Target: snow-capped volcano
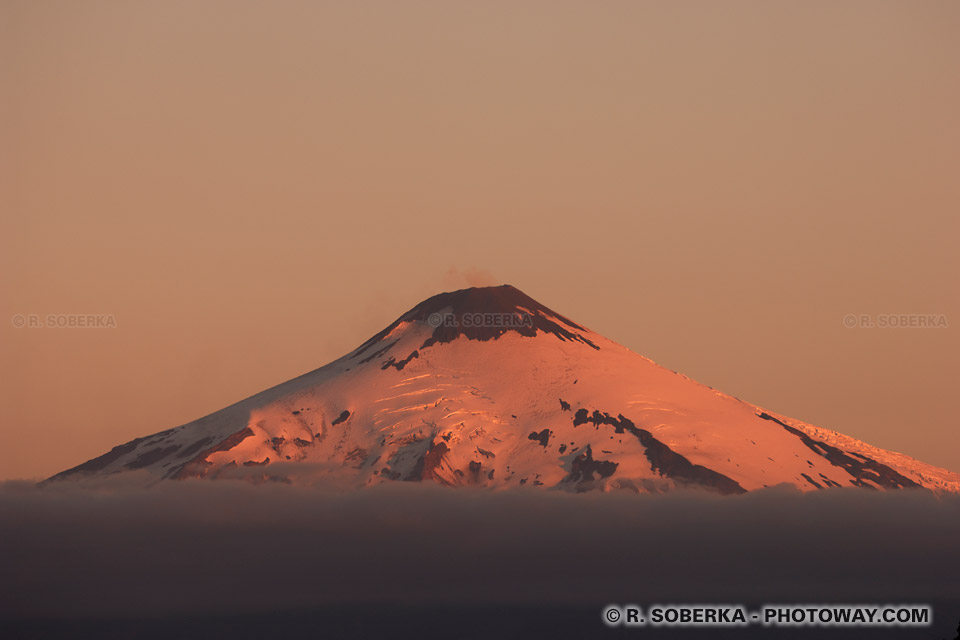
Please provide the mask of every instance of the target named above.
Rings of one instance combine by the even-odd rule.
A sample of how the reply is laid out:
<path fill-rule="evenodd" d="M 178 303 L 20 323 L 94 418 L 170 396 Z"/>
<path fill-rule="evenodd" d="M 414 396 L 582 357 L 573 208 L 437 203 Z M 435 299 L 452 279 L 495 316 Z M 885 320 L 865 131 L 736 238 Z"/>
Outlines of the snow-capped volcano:
<path fill-rule="evenodd" d="M 694 486 L 730 495 L 787 482 L 805 490 L 853 486 L 886 489 L 923 487 L 939 491 L 960 491 L 960 475 L 759 408 L 672 372 L 550 310 L 513 287 L 506 285 L 443 293 L 422 302 L 351 353 L 327 365 L 188 424 L 122 444 L 103 455 L 52 477 L 56 480 L 142 469 L 158 479 L 247 477 L 251 479 L 355 487 L 391 481 L 420 481 L 499 488 L 534 487 L 573 491 L 625 489 L 642 492 Z"/>

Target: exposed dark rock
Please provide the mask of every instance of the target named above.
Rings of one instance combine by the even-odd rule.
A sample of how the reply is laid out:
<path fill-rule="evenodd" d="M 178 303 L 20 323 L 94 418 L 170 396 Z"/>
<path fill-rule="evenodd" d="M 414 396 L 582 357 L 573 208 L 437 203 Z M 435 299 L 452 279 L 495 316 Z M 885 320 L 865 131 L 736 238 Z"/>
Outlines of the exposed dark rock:
<path fill-rule="evenodd" d="M 361 360 L 360 363 L 365 363 L 380 357 L 387 353 L 392 347 L 396 345 L 397 341 L 395 341 L 390 343 Z"/>
<path fill-rule="evenodd" d="M 823 482 L 829 486 L 834 487 L 841 487 L 840 483 L 838 483 L 832 480 L 824 474 L 820 473 L 819 475 Z"/>
<path fill-rule="evenodd" d="M 250 427 L 246 427 L 225 438 L 215 445 L 199 453 L 193 458 L 178 468 L 175 468 L 168 477 L 172 477 L 176 479 L 181 479 L 193 476 L 205 477 L 208 469 L 211 465 L 206 459 L 211 454 L 222 451 L 227 451 L 234 448 L 247 438 L 255 435 L 253 431 Z"/>
<path fill-rule="evenodd" d="M 180 452 L 180 456 L 186 456 L 194 453 L 200 450 L 204 446 L 213 441 L 213 437 L 205 437 L 188 446 Z"/>
<path fill-rule="evenodd" d="M 363 448 L 357 447 L 347 453 L 344 459 L 347 462 L 356 462 L 355 468 L 361 468 L 367 459 L 369 454 L 367 450 Z"/>
<path fill-rule="evenodd" d="M 432 442 L 426 452 L 417 462 L 411 474 L 405 479 L 410 481 L 435 480 L 443 485 L 448 483 L 437 475 L 436 469 L 441 465 L 444 456 L 449 450 L 445 442 Z"/>
<path fill-rule="evenodd" d="M 482 464 L 480 461 L 471 461 L 468 466 L 469 470 L 469 481 L 474 484 L 479 484 L 481 481 L 482 471 L 483 473 Z"/>
<path fill-rule="evenodd" d="M 571 482 L 579 484 L 593 482 L 595 472 L 601 479 L 609 477 L 615 472 L 618 467 L 617 463 L 610 461 L 606 461 L 594 460 L 591 448 L 588 444 L 579 455 L 572 460 L 570 473 L 564 478 L 564 482 Z"/>
<path fill-rule="evenodd" d="M 570 411 L 571 409 L 571 405 L 567 402 L 565 402 L 562 398 L 558 400 L 560 401 L 561 410 L 566 411 Z"/>
<path fill-rule="evenodd" d="M 419 357 L 419 352 L 415 350 L 405 358 L 399 361 L 395 361 L 394 357 L 390 357 L 383 365 L 380 369 L 385 370 L 390 367 L 393 367 L 400 371 L 412 360 Z"/>
<path fill-rule="evenodd" d="M 123 456 L 135 450 L 145 438 L 139 438 L 113 448 L 109 452 L 83 463 L 77 466 L 54 475 L 45 482 L 49 482 L 56 479 L 60 479 L 72 475 L 100 471 Z"/>
<path fill-rule="evenodd" d="M 152 449 L 141 454 L 134 460 L 124 466 L 128 469 L 140 469 L 155 463 L 175 452 L 179 449 L 179 445 L 171 445 L 173 446 Z"/>
<path fill-rule="evenodd" d="M 331 426 L 336 426 L 344 422 L 349 418 L 351 414 L 348 410 L 344 410 L 331 424 Z"/>
<path fill-rule="evenodd" d="M 433 334 L 421 345 L 420 350 L 435 344 L 450 342 L 461 336 L 471 340 L 485 341 L 497 338 L 512 331 L 531 338 L 539 332 L 549 333 L 564 341 L 577 341 L 598 350 L 598 346 L 582 334 L 586 329 L 544 306 L 510 285 L 495 287 L 470 288 L 436 295 L 417 305 L 359 347 L 352 357 L 360 357 L 388 336 L 403 322 L 422 322 L 434 327 Z M 495 318 L 498 322 L 486 322 L 486 318 Z"/>
<path fill-rule="evenodd" d="M 777 423 L 786 430 L 800 439 L 810 450 L 824 458 L 834 465 L 843 469 L 857 481 L 853 483 L 857 486 L 870 486 L 866 481 L 870 481 L 882 487 L 890 489 L 909 488 L 922 488 L 920 485 L 883 464 L 859 454 L 855 457 L 840 449 L 813 438 L 802 431 L 791 426 L 765 412 L 760 412 L 757 417 Z"/>
<path fill-rule="evenodd" d="M 573 422 L 574 426 L 587 423 L 593 423 L 597 429 L 601 425 L 613 426 L 616 433 L 629 433 L 636 437 L 645 448 L 645 454 L 654 471 L 673 480 L 681 485 L 696 485 L 716 490 L 722 494 L 737 494 L 747 492 L 737 482 L 726 476 L 704 466 L 693 464 L 683 456 L 675 452 L 658 440 L 648 431 L 638 427 L 630 420 L 621 414 L 616 419 L 607 414 L 594 410 L 592 415 L 585 409 L 579 409 L 575 415 Z"/>
<path fill-rule="evenodd" d="M 539 432 L 533 432 L 528 435 L 528 439 L 534 441 L 538 443 L 545 448 L 547 448 L 550 437 L 553 433 L 548 429 L 544 429 Z"/>

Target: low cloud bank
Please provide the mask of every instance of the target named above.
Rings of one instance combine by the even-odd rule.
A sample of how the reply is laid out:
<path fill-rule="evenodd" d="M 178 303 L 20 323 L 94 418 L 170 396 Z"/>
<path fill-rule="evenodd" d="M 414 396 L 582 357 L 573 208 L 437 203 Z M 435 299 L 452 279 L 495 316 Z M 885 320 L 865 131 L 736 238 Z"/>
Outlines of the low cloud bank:
<path fill-rule="evenodd" d="M 960 497 L 936 497 L 924 492 L 825 491 L 806 494 L 779 488 L 730 497 L 681 492 L 664 495 L 589 494 L 574 495 L 533 490 L 497 493 L 398 483 L 351 493 L 331 493 L 316 489 L 231 482 L 175 481 L 146 489 L 126 487 L 121 481 L 92 487 L 61 483 L 44 488 L 9 482 L 0 488 L 0 617 L 156 614 L 266 611 L 343 603 L 381 602 L 402 604 L 449 603 L 577 604 L 615 602 L 716 602 L 921 601 L 960 598 Z"/>

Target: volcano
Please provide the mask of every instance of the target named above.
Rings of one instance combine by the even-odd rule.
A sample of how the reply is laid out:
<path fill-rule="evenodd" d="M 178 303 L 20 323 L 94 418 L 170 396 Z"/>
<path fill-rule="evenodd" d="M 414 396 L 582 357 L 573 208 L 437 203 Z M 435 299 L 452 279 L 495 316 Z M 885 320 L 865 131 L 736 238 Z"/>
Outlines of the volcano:
<path fill-rule="evenodd" d="M 510 285 L 445 292 L 421 302 L 352 352 L 320 368 L 185 425 L 133 440 L 47 480 L 60 481 L 140 471 L 135 477 L 156 480 L 241 478 L 258 482 L 317 483 L 348 489 L 388 482 L 422 482 L 501 489 L 534 488 L 576 492 L 623 490 L 647 493 L 695 487 L 728 495 L 786 483 L 805 491 L 852 486 L 879 490 L 926 489 L 941 492 L 960 492 L 960 475 L 755 406 L 670 371 L 540 304 Z"/>

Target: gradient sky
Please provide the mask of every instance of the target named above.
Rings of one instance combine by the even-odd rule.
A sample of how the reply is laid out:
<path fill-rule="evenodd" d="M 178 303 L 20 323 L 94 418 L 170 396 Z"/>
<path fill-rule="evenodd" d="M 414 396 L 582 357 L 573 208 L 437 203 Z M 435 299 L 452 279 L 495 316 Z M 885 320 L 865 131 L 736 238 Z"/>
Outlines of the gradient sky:
<path fill-rule="evenodd" d="M 0 478 L 48 476 L 130 439 L 181 424 L 342 356 L 428 295 L 472 284 L 509 283 L 576 321 L 692 378 L 774 411 L 960 471 L 957 411 L 960 239 L 960 4 L 953 2 L 401 2 L 0 1 Z M 112 313 L 118 326 L 108 329 L 19 329 L 9 320 L 17 314 Z M 933 329 L 849 329 L 841 321 L 848 314 L 944 314 L 950 327 Z"/>

